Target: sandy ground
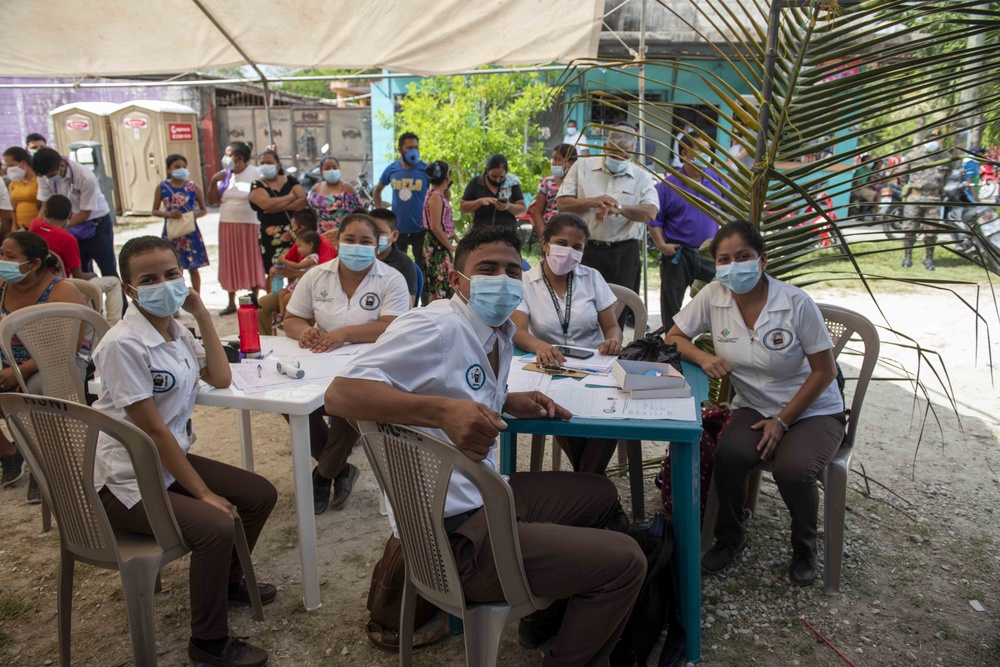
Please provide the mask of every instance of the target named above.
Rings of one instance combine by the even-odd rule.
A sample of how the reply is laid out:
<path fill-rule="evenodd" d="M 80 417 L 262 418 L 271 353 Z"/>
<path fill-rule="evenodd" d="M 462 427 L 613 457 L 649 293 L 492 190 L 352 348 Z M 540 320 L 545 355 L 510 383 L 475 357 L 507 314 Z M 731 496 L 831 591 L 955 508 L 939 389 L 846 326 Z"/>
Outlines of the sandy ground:
<path fill-rule="evenodd" d="M 868 394 L 850 480 L 843 596 L 825 598 L 819 586 L 796 590 L 787 583 L 787 513 L 773 485 L 765 483 L 758 512 L 750 526 L 751 546 L 741 562 L 724 576 L 704 579 L 703 641 L 705 665 L 847 665 L 802 624 L 804 617 L 855 665 L 1000 665 L 1000 427 L 996 416 L 1000 410 L 990 358 L 1000 359 L 1000 323 L 992 306 L 982 308 L 990 334 L 953 295 L 933 290 L 897 291 L 878 299 L 889 323 L 937 354 L 930 361 L 951 388 L 945 393 L 926 360 L 918 367 L 935 413 L 923 419 L 927 403 L 893 365 L 883 363 Z M 266 621 L 254 622 L 245 608 L 232 612 L 231 631 L 271 650 L 271 665 L 393 665 L 397 658 L 371 649 L 364 632 L 366 597 L 372 568 L 390 531 L 377 511 L 377 487 L 360 448 L 351 459 L 363 471 L 345 508 L 317 517 L 323 608 L 308 614 L 302 609 L 287 425 L 276 415 L 253 415 L 256 468 L 279 488 L 279 502 L 254 555 L 258 578 L 277 584 L 280 598 L 265 610 Z M 41 534 L 38 508 L 24 505 L 24 482 L 0 493 L 5 528 L 0 543 L 0 664 L 33 666 L 58 663 L 55 604 L 58 545 L 57 532 Z M 73 664 L 109 666 L 131 664 L 127 621 L 118 574 L 78 564 L 74 597 Z M 188 628 L 187 563 L 185 558 L 164 569 L 164 592 L 155 598 L 160 665 L 185 665 Z M 194 416 L 198 453 L 239 465 L 234 413 L 198 406 Z M 464 665 L 462 637 L 448 637 L 414 653 L 416 665 Z M 857 291 L 813 291 L 815 299 L 852 308 L 884 324 L 869 297 Z M 503 637 L 500 662 L 505 665 L 537 665 L 542 653 L 520 649 L 512 626 Z M 883 331 L 883 355 L 916 373 L 918 365 L 909 341 Z M 212 268 L 203 271 L 205 300 L 214 311 L 226 305 Z M 214 261 L 217 235 L 211 218 L 202 225 Z M 658 507 L 660 490 L 647 486 L 647 512 Z M 663 456 L 664 443 L 644 443 L 645 457 Z M 235 332 L 235 317 L 216 318 L 220 332 Z M 518 467 L 528 468 L 528 445 L 522 441 Z M 961 295 L 975 303 L 976 290 L 964 287 Z M 978 600 L 987 611 L 975 612 L 969 600 Z M 626 480 L 618 478 L 623 498 L 628 498 Z M 118 243 L 142 231 L 118 234 Z"/>

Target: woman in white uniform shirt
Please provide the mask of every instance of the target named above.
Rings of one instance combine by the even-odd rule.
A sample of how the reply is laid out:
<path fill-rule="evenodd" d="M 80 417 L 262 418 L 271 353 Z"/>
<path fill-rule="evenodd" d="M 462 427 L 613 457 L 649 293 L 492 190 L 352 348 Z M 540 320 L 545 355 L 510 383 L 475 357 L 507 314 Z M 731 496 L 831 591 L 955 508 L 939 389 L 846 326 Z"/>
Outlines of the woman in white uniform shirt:
<path fill-rule="evenodd" d="M 124 292 L 135 304 L 104 338 L 94 352 L 94 362 L 104 382 L 104 394 L 93 407 L 131 423 L 147 433 L 156 446 L 163 467 L 169 500 L 184 538 L 192 550 L 189 575 L 192 632 L 188 648 L 190 659 L 205 665 L 264 665 L 268 653 L 229 635 L 228 605 L 249 603 L 249 597 L 233 547 L 234 525 L 231 508 L 238 507 L 251 550 L 276 502 L 277 492 L 268 481 L 254 473 L 188 453 L 195 439 L 190 422 L 200 378 L 217 388 L 229 387 L 232 373 L 210 315 L 198 294 L 187 289 L 175 250 L 167 239 L 147 235 L 126 242 L 119 257 Z M 133 470 L 123 446 L 103 435 L 98 442 L 94 481 L 112 527 L 151 535 Z M 201 344 L 172 317 L 182 307 L 194 316 L 203 337 Z M 272 602 L 277 592 L 274 586 L 259 583 L 262 602 Z"/>
<path fill-rule="evenodd" d="M 551 217 L 544 229 L 542 248 L 546 258 L 523 276 L 525 299 L 511 318 L 517 328 L 513 341 L 522 350 L 536 353 L 540 362 L 546 364 L 560 364 L 566 359 L 557 346 L 570 346 L 597 349 L 603 354 L 616 355 L 621 351 L 622 332 L 615 317 L 614 306 L 617 300 L 604 279 L 595 269 L 580 265 L 584 248 L 589 237 L 589 227 L 577 214 L 559 213 Z M 568 455 L 576 471 L 603 474 L 616 446 L 616 441 L 581 437 L 556 437 L 557 442 Z"/>
<path fill-rule="evenodd" d="M 836 383 L 837 374 L 831 340 L 819 308 L 804 291 L 766 275 L 767 256 L 760 232 L 748 222 L 736 221 L 722 226 L 710 245 L 716 264 L 716 281 L 707 286 L 675 318 L 675 325 L 667 334 L 667 343 L 675 343 L 684 358 L 699 365 L 713 379 L 730 376 L 736 391 L 733 416 L 719 443 L 714 464 L 714 481 L 721 502 L 713 547 L 702 557 L 702 568 L 712 574 L 726 569 L 746 546 L 743 512 L 748 472 L 773 456 L 775 484 L 791 514 L 792 556 L 788 574 L 792 582 L 803 587 L 812 583 L 817 575 L 816 542 L 818 503 L 816 478 L 840 447 L 844 433 L 844 402 Z M 716 355 L 699 350 L 690 339 L 706 331 L 711 333 Z"/>
<path fill-rule="evenodd" d="M 338 257 L 307 272 L 300 280 L 287 306 L 283 327 L 287 336 L 299 341 L 300 347 L 316 352 L 328 352 L 349 343 L 370 343 L 375 341 L 395 318 L 410 310 L 410 297 L 406 281 L 396 269 L 376 260 L 379 230 L 373 218 L 363 214 L 349 214 L 340 224 Z M 318 461 L 313 473 L 314 512 L 321 515 L 328 508 L 341 509 L 351 492 L 359 470 L 347 461 L 358 435 L 344 419 L 335 416 L 328 427 L 324 409 L 320 408 L 310 415 L 310 434 L 312 455 Z"/>

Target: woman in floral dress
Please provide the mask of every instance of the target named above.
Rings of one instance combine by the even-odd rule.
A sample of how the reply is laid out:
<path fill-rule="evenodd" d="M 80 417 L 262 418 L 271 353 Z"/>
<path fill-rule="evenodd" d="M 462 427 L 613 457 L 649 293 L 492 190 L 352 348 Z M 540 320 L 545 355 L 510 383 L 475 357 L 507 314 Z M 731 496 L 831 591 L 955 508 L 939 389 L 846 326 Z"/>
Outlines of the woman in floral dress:
<path fill-rule="evenodd" d="M 179 255 L 181 269 L 189 271 L 191 279 L 191 286 L 197 293 L 202 289 L 199 268 L 210 265 L 204 241 L 196 220 L 207 213 L 202 189 L 190 179 L 186 158 L 179 154 L 170 154 L 166 160 L 168 179 L 162 181 L 154 197 L 153 214 L 164 217 L 162 237 L 168 239 Z M 179 219 L 186 213 L 194 212 L 195 230 L 181 237 L 169 239 L 166 221 Z"/>
<path fill-rule="evenodd" d="M 445 161 L 436 161 L 425 167 L 430 184 L 430 188 L 425 199 L 422 217 L 423 228 L 430 232 L 426 237 L 423 250 L 426 267 L 425 280 L 425 293 L 430 301 L 451 297 L 452 290 L 448 282 L 448 275 L 453 266 L 452 260 L 455 249 L 455 238 L 451 204 L 447 192 L 450 187 L 452 179 L 450 166 Z"/>
<path fill-rule="evenodd" d="M 551 175 L 543 179 L 539 186 L 537 196 L 530 209 L 530 213 L 533 225 L 539 239 L 543 236 L 545 224 L 557 212 L 556 203 L 557 194 L 565 176 L 577 159 L 577 150 L 572 144 L 561 144 L 554 149 L 551 156 Z"/>
<path fill-rule="evenodd" d="M 318 223 L 318 232 L 328 238 L 336 244 L 340 225 L 344 218 L 354 210 L 362 206 L 361 202 L 354 187 L 343 180 L 339 163 L 334 157 L 327 156 L 322 159 L 320 165 L 321 179 L 310 191 L 307 196 L 307 204 L 317 213 Z"/>
<path fill-rule="evenodd" d="M 280 164 L 279 156 L 272 150 L 267 150 L 260 154 L 259 162 L 260 178 L 252 184 L 249 199 L 250 206 L 256 212 L 260 223 L 259 242 L 265 276 L 268 275 L 274 262 L 279 260 L 292 245 L 291 230 L 291 214 L 306 207 L 306 196 L 297 179 L 290 175 L 286 175 Z"/>

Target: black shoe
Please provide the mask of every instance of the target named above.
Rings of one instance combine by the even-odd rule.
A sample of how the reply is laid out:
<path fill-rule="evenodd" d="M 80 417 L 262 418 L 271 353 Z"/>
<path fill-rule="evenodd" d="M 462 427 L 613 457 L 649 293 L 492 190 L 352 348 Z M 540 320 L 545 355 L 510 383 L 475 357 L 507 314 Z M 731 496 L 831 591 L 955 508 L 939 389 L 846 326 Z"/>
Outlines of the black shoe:
<path fill-rule="evenodd" d="M 228 602 L 230 606 L 247 606 L 252 604 L 249 591 L 245 581 L 241 581 L 238 587 L 235 591 L 231 588 L 228 594 Z M 258 583 L 257 586 L 262 605 L 267 605 L 271 603 L 275 600 L 277 592 L 276 587 L 270 584 L 264 583 Z"/>
<path fill-rule="evenodd" d="M 817 577 L 817 558 L 815 554 L 805 555 L 797 554 L 793 554 L 789 570 L 789 578 L 793 584 L 803 587 L 811 585 Z"/>
<path fill-rule="evenodd" d="M 213 655 L 197 647 L 193 641 L 189 641 L 188 654 L 190 659 L 195 663 L 196 667 L 262 667 L 268 663 L 268 653 L 261 648 L 248 644 L 240 639 L 233 637 L 229 637 L 220 655 Z"/>
<path fill-rule="evenodd" d="M 332 498 L 330 502 L 330 509 L 337 509 L 343 506 L 351 494 L 355 481 L 358 477 L 359 471 L 353 464 L 347 464 L 345 470 L 335 478 L 333 483 L 334 489 Z"/>
<path fill-rule="evenodd" d="M 745 549 L 747 544 L 747 538 L 744 536 L 738 545 L 723 545 L 716 541 L 711 548 L 702 556 L 701 565 L 704 572 L 712 574 L 718 574 L 730 566 Z"/>
<path fill-rule="evenodd" d="M 0 465 L 2 465 L 2 477 L 0 477 L 0 488 L 5 488 L 13 485 L 20 480 L 24 473 L 23 457 L 19 451 L 11 455 L 0 457 Z"/>
<path fill-rule="evenodd" d="M 531 650 L 538 649 L 558 633 L 559 627 L 541 623 L 528 617 L 520 619 L 518 626 L 518 637 L 519 643 L 523 648 Z"/>
<path fill-rule="evenodd" d="M 219 316 L 225 316 L 233 314 L 237 312 L 236 307 L 232 306 L 227 306 L 226 308 L 219 312 Z"/>
<path fill-rule="evenodd" d="M 912 261 L 911 257 L 907 256 L 903 258 L 902 265 L 901 263 L 902 268 L 908 268 L 912 267 Z"/>
<path fill-rule="evenodd" d="M 935 271 L 935 266 L 933 260 L 928 258 L 923 261 L 924 268 L 929 271 Z"/>
<path fill-rule="evenodd" d="M 319 515 L 325 512 L 329 506 L 330 502 L 331 489 L 332 485 L 332 480 L 318 479 L 318 476 L 314 470 L 313 477 L 314 515 Z"/>
<path fill-rule="evenodd" d="M 34 477 L 29 474 L 29 483 L 27 491 L 26 500 L 27 504 L 40 504 L 42 499 L 41 500 L 40 490 Z"/>

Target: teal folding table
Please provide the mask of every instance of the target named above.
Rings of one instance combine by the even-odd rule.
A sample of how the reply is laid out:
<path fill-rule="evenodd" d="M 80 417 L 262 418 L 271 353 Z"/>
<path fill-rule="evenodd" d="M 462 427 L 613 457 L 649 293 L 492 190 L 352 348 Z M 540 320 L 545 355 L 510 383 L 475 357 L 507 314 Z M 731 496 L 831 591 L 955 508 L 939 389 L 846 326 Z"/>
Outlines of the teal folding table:
<path fill-rule="evenodd" d="M 505 415 L 508 426 L 500 435 L 500 468 L 502 474 L 510 474 L 516 470 L 517 434 L 538 434 L 612 439 L 631 441 L 668 441 L 670 445 L 673 522 L 680 583 L 680 614 L 685 633 L 685 657 L 690 662 L 701 661 L 700 613 L 701 609 L 701 580 L 700 557 L 701 532 L 700 509 L 700 441 L 702 433 L 701 421 L 572 419 L 567 421 L 544 419 L 518 419 Z M 683 370 L 698 406 L 708 399 L 708 378 L 699 367 L 683 362 Z M 633 479 L 633 498 L 636 494 L 635 480 Z"/>

